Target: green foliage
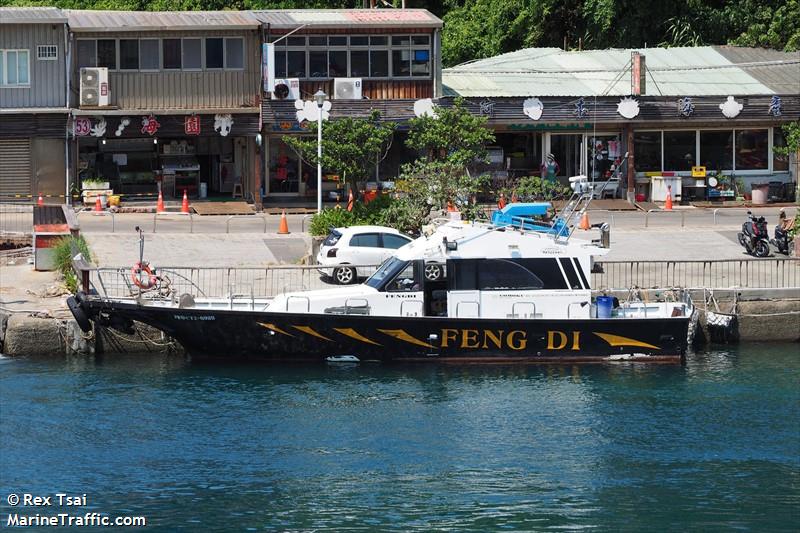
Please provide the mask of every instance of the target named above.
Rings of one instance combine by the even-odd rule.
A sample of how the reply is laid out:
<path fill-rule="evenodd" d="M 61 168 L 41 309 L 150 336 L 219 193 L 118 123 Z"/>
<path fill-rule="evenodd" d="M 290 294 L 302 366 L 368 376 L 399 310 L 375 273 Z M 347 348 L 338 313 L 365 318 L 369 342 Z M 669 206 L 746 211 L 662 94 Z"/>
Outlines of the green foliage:
<path fill-rule="evenodd" d="M 569 196 L 571 192 L 570 188 L 563 185 L 557 182 L 545 179 L 538 176 L 528 176 L 521 178 L 514 191 L 522 201 L 551 201 L 565 198 Z M 507 197 L 508 192 L 504 191 Z"/>
<path fill-rule="evenodd" d="M 325 208 L 319 213 L 312 216 L 309 228 L 311 236 L 324 236 L 328 234 L 330 228 L 345 227 L 358 224 L 356 219 L 354 213 L 338 207 L 334 208 Z"/>
<path fill-rule="evenodd" d="M 488 117 L 473 115 L 467 110 L 463 98 L 455 98 L 452 108 L 436 106 L 434 116 L 423 116 L 409 120 L 409 131 L 406 144 L 409 148 L 419 151 L 428 161 L 446 161 L 455 165 L 465 167 L 476 161 L 484 161 L 487 156 L 485 144 L 494 140 L 494 133 L 486 127 Z"/>
<path fill-rule="evenodd" d="M 357 195 L 359 181 L 363 181 L 373 173 L 376 164 L 385 157 L 390 147 L 396 125 L 393 123 L 380 121 L 380 112 L 373 111 L 369 118 L 358 118 L 346 117 L 323 122 L 322 133 L 322 166 L 326 171 L 339 173 L 350 185 L 352 191 Z M 307 164 L 317 166 L 317 140 L 315 136 L 287 136 L 282 138 Z"/>
<path fill-rule="evenodd" d="M 79 280 L 72 267 L 72 258 L 74 257 L 73 248 L 82 254 L 86 261 L 91 261 L 91 255 L 87 244 L 82 235 L 76 238 L 71 236 L 60 239 L 54 249 L 56 269 L 61 273 L 65 284 L 68 290 L 73 293 L 77 292 Z"/>
<path fill-rule="evenodd" d="M 790 155 L 800 150 L 800 120 L 783 125 L 782 128 L 783 135 L 785 142 L 785 146 L 774 146 L 774 151 L 780 155 Z"/>

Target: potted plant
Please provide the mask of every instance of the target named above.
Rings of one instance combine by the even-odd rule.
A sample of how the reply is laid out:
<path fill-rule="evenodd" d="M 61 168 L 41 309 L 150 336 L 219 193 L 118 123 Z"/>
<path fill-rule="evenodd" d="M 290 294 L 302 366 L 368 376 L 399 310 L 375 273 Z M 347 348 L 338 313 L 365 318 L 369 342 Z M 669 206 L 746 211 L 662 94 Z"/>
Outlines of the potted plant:
<path fill-rule="evenodd" d="M 106 190 L 110 188 L 110 183 L 104 180 L 100 177 L 96 178 L 83 179 L 82 183 L 82 190 Z"/>

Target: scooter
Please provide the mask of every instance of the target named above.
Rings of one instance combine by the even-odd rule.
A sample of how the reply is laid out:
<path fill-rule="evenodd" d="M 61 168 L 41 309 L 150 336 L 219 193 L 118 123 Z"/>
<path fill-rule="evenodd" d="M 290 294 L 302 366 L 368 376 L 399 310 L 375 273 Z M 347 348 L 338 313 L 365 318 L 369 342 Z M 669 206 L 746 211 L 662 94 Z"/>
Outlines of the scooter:
<path fill-rule="evenodd" d="M 769 237 L 766 219 L 763 216 L 759 217 L 754 216 L 751 211 L 747 211 L 748 219 L 742 226 L 742 231 L 737 234 L 739 243 L 745 248 L 748 254 L 761 258 L 766 257 L 770 254 Z"/>
<path fill-rule="evenodd" d="M 776 225 L 774 232 L 774 238 L 769 240 L 770 244 L 771 244 L 776 248 L 778 252 L 786 255 L 790 255 L 790 245 L 794 242 L 790 243 L 788 232 L 782 229 L 780 225 Z"/>

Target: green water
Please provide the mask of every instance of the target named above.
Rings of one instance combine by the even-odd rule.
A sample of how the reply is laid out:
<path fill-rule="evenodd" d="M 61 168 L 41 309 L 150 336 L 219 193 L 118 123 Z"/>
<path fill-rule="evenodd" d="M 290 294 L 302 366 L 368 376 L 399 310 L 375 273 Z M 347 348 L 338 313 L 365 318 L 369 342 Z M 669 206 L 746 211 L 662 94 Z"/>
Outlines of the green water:
<path fill-rule="evenodd" d="M 404 366 L 311 367 L 190 365 L 181 360 L 139 356 L 92 361 L 0 360 L 0 508 L 3 528 L 9 513 L 25 511 L 7 504 L 7 493 L 86 493 L 90 512 L 147 516 L 147 531 L 565 531 L 797 531 L 800 526 L 800 355 L 797 345 L 752 345 L 691 355 L 685 366 Z M 33 511 L 54 515 L 58 508 Z"/>

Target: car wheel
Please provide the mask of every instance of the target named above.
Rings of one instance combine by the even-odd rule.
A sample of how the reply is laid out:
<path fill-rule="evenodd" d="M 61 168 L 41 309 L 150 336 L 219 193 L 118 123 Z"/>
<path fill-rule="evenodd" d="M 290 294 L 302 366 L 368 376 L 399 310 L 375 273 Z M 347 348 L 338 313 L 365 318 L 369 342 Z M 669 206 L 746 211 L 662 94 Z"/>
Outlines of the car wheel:
<path fill-rule="evenodd" d="M 429 281 L 437 281 L 441 279 L 442 275 L 442 270 L 441 265 L 429 264 L 425 266 L 424 271 L 425 279 Z"/>
<path fill-rule="evenodd" d="M 355 269 L 350 267 L 339 267 L 334 270 L 333 274 L 333 278 L 335 282 L 339 284 L 344 285 L 355 283 L 357 278 Z"/>

